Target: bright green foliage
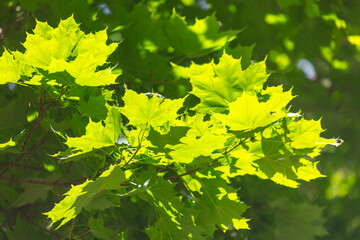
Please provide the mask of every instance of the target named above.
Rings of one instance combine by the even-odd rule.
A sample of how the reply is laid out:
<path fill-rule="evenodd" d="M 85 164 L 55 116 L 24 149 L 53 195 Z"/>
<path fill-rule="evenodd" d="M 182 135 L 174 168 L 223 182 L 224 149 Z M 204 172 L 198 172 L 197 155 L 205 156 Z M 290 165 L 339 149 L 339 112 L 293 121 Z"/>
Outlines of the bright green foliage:
<path fill-rule="evenodd" d="M 96 86 L 114 84 L 118 75 L 111 73 L 111 68 L 107 68 L 103 70 L 98 70 L 98 68 L 104 65 L 108 56 L 115 50 L 118 44 L 114 43 L 106 45 L 107 35 L 106 30 L 101 31 L 94 34 L 86 34 L 80 30 L 79 26 L 71 16 L 68 19 L 60 21 L 59 25 L 56 29 L 43 22 L 38 22 L 32 34 L 28 34 L 26 40 L 23 45 L 26 49 L 24 54 L 17 52 L 12 55 L 7 51 L 0 57 L 1 69 L 3 74 L 2 83 L 13 82 L 17 82 L 23 75 L 24 79 L 24 83 L 32 85 L 40 85 L 42 81 L 51 85 L 64 83 L 54 75 L 48 75 L 43 73 L 38 69 L 42 69 L 50 73 L 62 72 L 66 71 L 75 79 L 75 83 L 79 85 Z"/>
<path fill-rule="evenodd" d="M 84 33 L 80 31 L 79 26 L 72 17 L 68 19 L 60 22 L 59 26 L 55 29 L 43 22 L 37 22 L 36 28 L 33 30 L 34 34 L 28 34 L 27 38 L 24 44 L 26 51 L 24 55 L 24 61 L 25 63 L 34 67 L 49 70 L 50 73 L 65 70 L 65 65 L 60 63 L 68 58 L 71 54 L 78 41 L 83 37 Z"/>
<path fill-rule="evenodd" d="M 250 65 L 246 70 L 242 70 L 240 60 L 232 58 L 229 54 L 224 53 L 220 59 L 218 64 L 211 63 L 202 65 L 193 64 L 187 69 L 181 68 L 179 73 L 178 67 L 175 67 L 175 73 L 179 74 L 183 77 L 189 77 L 193 88 L 192 93 L 200 98 L 201 102 L 196 108 L 201 112 L 210 113 L 208 112 L 222 113 L 227 112 L 228 104 L 233 102 L 242 95 L 243 91 L 249 91 L 260 90 L 268 77 L 266 73 L 265 62 L 261 62 Z"/>
<path fill-rule="evenodd" d="M 220 120 L 224 124 L 230 127 L 230 129 L 235 131 L 248 130 L 253 130 L 259 127 L 263 127 L 268 125 L 286 116 L 286 110 L 284 110 L 285 107 L 292 98 L 291 93 L 285 93 L 277 95 L 271 96 L 269 100 L 265 102 L 259 102 L 258 97 L 245 92 L 234 102 L 229 104 L 229 115 L 219 114 L 215 114 L 216 118 Z"/>
<path fill-rule="evenodd" d="M 145 1 L 139 4 L 114 2 L 110 8 L 119 19 L 115 22 L 97 24 L 100 17 L 107 19 L 107 14 L 98 10 L 81 17 L 85 22 L 89 17 L 94 25 L 84 25 L 89 29 L 106 29 L 86 34 L 74 19 L 76 14 L 60 22 L 55 29 L 47 23 L 38 21 L 32 35 L 28 34 L 24 43 L 25 52 L 5 50 L 0 60 L 0 84 L 17 83 L 15 91 L 2 96 L 2 101 L 17 112 L 9 111 L 9 107 L 0 107 L 0 120 L 7 114 L 9 122 L 20 119 L 13 131 L 2 127 L 6 135 L 1 136 L 1 162 L 4 166 L 0 173 L 0 208 L 18 213 L 11 227 L 0 215 L 1 237 L 6 235 L 16 239 L 16 231 L 24 225 L 22 217 L 29 222 L 29 217 L 20 213 L 20 208 L 32 217 L 34 204 L 48 202 L 45 206 L 35 212 L 47 212 L 34 218 L 50 237 L 78 239 L 224 239 L 226 234 L 243 233 L 252 227 L 247 204 L 257 208 L 256 202 L 243 192 L 243 188 L 252 188 L 252 192 L 261 195 L 261 201 L 269 203 L 265 211 L 269 211 L 278 230 L 272 234 L 275 239 L 295 239 L 305 230 L 307 240 L 322 235 L 322 208 L 304 203 L 299 205 L 279 197 L 279 191 L 274 193 L 277 202 L 266 198 L 268 186 L 295 190 L 303 182 L 323 177 L 314 159 L 326 145 L 339 145 L 338 139 L 323 139 L 320 121 L 308 120 L 298 114 L 291 113 L 289 104 L 294 97 L 287 84 L 274 86 L 272 82 L 265 83 L 269 76 L 264 61 L 250 62 L 255 45 L 244 46 L 237 43 L 235 37 L 240 31 L 222 25 L 214 14 L 201 19 L 193 18 L 194 24 L 179 15 L 184 11 L 177 10 L 166 11 L 162 2 Z M 273 14 L 264 20 L 272 26 L 288 23 L 285 14 Z M 307 13 L 313 17 L 319 15 L 315 1 L 307 1 Z M 57 6 L 59 12 L 64 11 L 62 1 L 56 0 L 48 6 Z M 251 178 L 262 187 L 253 187 L 245 180 Z M 18 167 L 35 171 L 23 175 Z M 303 225 L 298 227 L 291 222 L 303 221 Z M 236 6 L 229 5 L 229 11 L 236 11 Z M 250 216 L 255 222 L 263 220 Z M 24 6 L 30 9 L 35 7 L 29 4 Z M 196 1 L 183 1 L 190 5 Z M 328 21 L 337 21 L 329 16 Z M 119 78 L 119 72 L 125 73 Z"/>
<path fill-rule="evenodd" d="M 96 195 L 103 191 L 116 190 L 121 188 L 121 184 L 126 180 L 125 175 L 121 169 L 120 165 L 111 165 L 108 170 L 104 171 L 95 181 L 88 180 L 82 184 L 73 187 L 65 194 L 66 198 L 57 204 L 55 206 L 50 212 L 45 213 L 52 221 L 52 223 L 62 220 L 60 225 L 58 227 L 63 225 L 78 215 L 84 207 L 91 203 L 91 202 Z"/>
<path fill-rule="evenodd" d="M 89 123 L 86 127 L 86 134 L 80 137 L 70 138 L 69 136 L 67 139 L 66 144 L 69 148 L 73 148 L 75 152 L 80 150 L 82 154 L 83 153 L 88 152 L 94 149 L 98 149 L 104 147 L 115 145 L 116 142 L 120 135 L 121 121 L 120 112 L 118 108 L 114 107 L 108 107 L 108 113 L 107 117 L 104 122 L 105 126 L 103 126 L 102 122 L 92 122 L 91 119 Z"/>
<path fill-rule="evenodd" d="M 11 53 L 6 50 L 5 50 L 3 54 L 0 58 L 0 84 L 10 83 L 14 83 L 17 82 L 20 77 L 20 66 L 19 61 L 16 60 Z"/>
<path fill-rule="evenodd" d="M 174 151 L 170 152 L 170 156 L 177 162 L 185 163 L 189 163 L 193 161 L 193 159 L 199 156 L 211 156 L 214 151 L 218 149 L 222 149 L 226 140 L 226 136 L 219 136 L 208 132 L 200 136 L 197 136 L 189 134 L 186 136 L 180 139 L 181 143 L 172 147 Z"/>
<path fill-rule="evenodd" d="M 292 140 L 291 144 L 293 148 L 299 149 L 304 148 L 312 148 L 316 146 L 318 144 L 322 144 L 323 141 L 325 145 L 327 140 L 323 140 L 319 137 L 320 133 L 324 131 L 321 127 L 320 122 L 320 120 L 316 121 L 312 120 L 309 121 L 302 119 L 300 121 L 294 122 L 288 125 L 288 126 L 290 133 L 288 137 Z"/>
<path fill-rule="evenodd" d="M 153 154 L 145 149 L 150 143 L 144 143 L 147 135 L 159 154 L 166 153 L 162 164 L 176 163 L 179 169 L 194 169 L 199 164 L 208 171 L 215 165 L 217 171 L 223 172 L 222 179 L 212 180 L 210 175 L 199 175 L 193 179 L 188 177 L 185 181 L 188 185 L 188 191 L 197 191 L 203 195 L 197 199 L 187 211 L 181 203 L 182 199 L 186 200 L 186 196 L 178 197 L 171 182 L 158 179 L 154 186 L 150 186 L 146 191 L 151 197 L 150 203 L 158 209 L 160 217 L 154 228 L 149 228 L 147 232 L 154 238 L 160 236 L 165 232 L 171 232 L 184 228 L 200 227 L 201 234 L 210 235 L 219 227 L 225 231 L 230 224 L 238 228 L 248 228 L 246 222 L 241 216 L 246 208 L 238 199 L 234 190 L 226 190 L 228 177 L 248 174 L 270 179 L 279 184 L 291 187 L 298 187 L 300 178 L 307 181 L 322 176 L 314 164 L 305 159 L 304 153 L 295 151 L 310 138 L 312 145 L 306 145 L 308 155 L 317 147 L 315 143 L 320 139 L 319 122 L 309 130 L 306 124 L 311 122 L 288 116 L 286 106 L 293 97 L 290 92 L 284 92 L 281 86 L 268 88 L 263 91 L 260 79 L 266 79 L 264 64 L 249 67 L 249 70 L 241 71 L 240 62 L 227 55 L 217 65 L 217 82 L 226 81 L 236 74 L 237 69 L 249 79 L 238 92 L 240 96 L 233 100 L 233 96 L 226 98 L 229 102 L 229 114 L 216 113 L 208 120 L 200 113 L 192 117 L 186 116 L 179 118 L 177 113 L 183 105 L 183 99 L 173 100 L 161 98 L 156 94 L 145 95 L 126 89 L 123 99 L 124 105 L 120 112 L 128 118 L 129 124 L 138 129 L 128 130 L 127 137 L 134 133 L 137 140 L 128 140 L 136 145 L 127 149 L 118 148 L 126 162 L 118 164 L 117 168 L 131 167 L 132 162 L 142 161 L 143 157 L 152 158 Z M 76 138 L 68 138 L 66 144 L 75 150 L 81 150 L 81 153 L 110 146 L 115 146 L 120 133 L 121 123 L 119 110 L 115 107 L 109 107 L 108 114 L 103 126 L 101 122 L 97 123 L 90 121 L 83 136 Z M 89 182 L 73 187 L 67 194 L 71 198 L 66 198 L 61 202 L 48 214 L 54 222 L 61 220 L 65 216 L 61 225 L 78 215 L 80 211 L 93 197 L 95 193 L 105 189 L 98 186 L 96 182 Z M 74 210 L 71 208 L 79 197 L 85 198 L 85 204 Z M 225 70 L 224 61 L 233 64 L 232 72 Z M 249 74 L 255 67 L 260 74 L 252 78 Z M 198 82 L 207 79 L 208 74 L 197 75 Z M 208 97 L 213 90 L 201 89 Z M 145 201 L 149 201 L 148 197 L 140 195 Z M 227 85 L 227 90 L 230 94 L 231 85 Z M 192 93 L 203 99 L 202 94 Z M 168 144 L 164 143 L 161 138 L 167 139 Z M 191 217 L 182 214 L 185 213 L 192 213 Z M 285 130 L 282 122 L 289 126 Z M 184 128 L 176 134 L 179 127 Z M 204 176 L 210 180 L 205 180 L 200 176 Z M 187 221 L 193 219 L 193 225 Z M 101 179 L 107 179 L 104 174 Z M 83 188 L 92 186 L 89 190 Z M 136 187 L 131 191 L 137 192 Z M 82 195 L 84 191 L 90 193 Z M 235 77 L 239 80 L 243 78 Z"/>
<path fill-rule="evenodd" d="M 4 149 L 10 147 L 15 146 L 16 143 L 11 139 L 7 142 L 3 143 L 0 144 L 0 149 Z"/>
<path fill-rule="evenodd" d="M 177 112 L 183 104 L 183 99 L 174 100 L 164 99 L 159 98 L 156 94 L 149 99 L 146 95 L 142 94 L 138 94 L 131 90 L 126 90 L 125 94 L 123 98 L 125 107 L 121 111 L 129 120 L 129 124 L 139 127 L 150 126 L 154 127 L 161 126 L 167 122 L 175 120 L 177 116 Z"/>

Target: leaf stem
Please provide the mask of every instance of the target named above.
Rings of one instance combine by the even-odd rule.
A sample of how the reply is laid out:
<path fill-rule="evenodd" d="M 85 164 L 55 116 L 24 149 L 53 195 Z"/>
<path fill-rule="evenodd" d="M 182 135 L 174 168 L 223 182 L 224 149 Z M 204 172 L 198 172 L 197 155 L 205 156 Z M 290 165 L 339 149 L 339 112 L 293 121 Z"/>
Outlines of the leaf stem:
<path fill-rule="evenodd" d="M 144 129 L 141 130 L 138 136 L 142 135 L 140 136 L 142 137 L 138 138 L 138 142 L 139 142 L 138 146 L 133 154 L 130 158 L 122 167 L 122 169 L 126 167 L 135 156 L 137 154 L 141 147 L 143 139 L 145 134 L 145 130 L 147 126 L 147 123 L 145 127 L 144 128 Z"/>

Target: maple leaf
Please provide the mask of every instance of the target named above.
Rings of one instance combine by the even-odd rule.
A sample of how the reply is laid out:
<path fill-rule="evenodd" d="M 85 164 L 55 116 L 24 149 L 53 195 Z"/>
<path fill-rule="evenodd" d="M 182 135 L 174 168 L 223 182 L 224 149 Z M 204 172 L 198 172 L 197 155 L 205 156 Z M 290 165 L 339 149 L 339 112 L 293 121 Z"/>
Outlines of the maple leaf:
<path fill-rule="evenodd" d="M 144 126 L 149 125 L 153 127 L 161 126 L 167 122 L 173 122 L 177 117 L 177 112 L 183 105 L 183 99 L 169 100 L 171 99 L 163 99 L 159 98 L 156 93 L 150 98 L 144 94 L 137 94 L 136 92 L 127 89 L 123 98 L 124 102 L 124 106 L 121 110 L 121 113 L 125 115 L 129 120 L 129 124 L 136 126 Z"/>
<path fill-rule="evenodd" d="M 255 90 L 261 90 L 269 75 L 266 72 L 265 61 L 251 64 L 246 70 L 242 70 L 240 60 L 236 59 L 224 52 L 218 64 L 211 63 L 200 65 L 193 63 L 189 68 L 185 68 L 173 65 L 175 73 L 183 77 L 189 78 L 193 88 L 191 93 L 198 97 L 201 102 L 196 107 L 197 111 L 211 114 L 212 113 L 226 113 L 229 107 L 229 103 L 236 101 L 238 97 L 240 97 L 244 91 L 255 94 Z"/>
<path fill-rule="evenodd" d="M 77 216 L 81 211 L 85 207 L 90 204 L 95 195 L 103 191 L 120 189 L 122 187 L 121 184 L 126 180 L 125 175 L 121 169 L 121 166 L 117 165 L 111 165 L 108 170 L 104 171 L 95 181 L 88 180 L 82 184 L 74 186 L 65 194 L 65 198 L 57 204 L 55 206 L 52 210 L 44 214 L 52 220 L 52 224 L 62 220 L 58 228 Z"/>
<path fill-rule="evenodd" d="M 226 32 L 219 32 L 219 25 L 214 15 L 207 17 L 204 19 L 196 19 L 194 25 L 190 26 L 186 23 L 185 18 L 177 14 L 174 10 L 169 21 L 167 23 L 165 27 L 166 33 L 172 46 L 179 52 L 187 56 L 187 57 L 194 58 L 202 56 L 219 49 L 223 47 L 225 43 L 234 39 L 236 34 L 240 32 L 239 30 L 234 31 L 230 30 Z"/>

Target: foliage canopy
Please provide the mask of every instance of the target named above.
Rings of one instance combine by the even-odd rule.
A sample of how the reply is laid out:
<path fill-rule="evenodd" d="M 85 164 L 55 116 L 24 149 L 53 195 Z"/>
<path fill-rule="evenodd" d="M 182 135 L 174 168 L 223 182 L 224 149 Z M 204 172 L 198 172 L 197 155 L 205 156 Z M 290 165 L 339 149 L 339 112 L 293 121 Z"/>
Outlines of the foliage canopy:
<path fill-rule="evenodd" d="M 57 27 L 37 20 L 33 33 L 28 33 L 22 50 L 5 49 L 0 59 L 0 84 L 16 83 L 16 89 L 3 96 L 2 112 L 6 114 L 17 109 L 16 117 L 9 114 L 1 136 L 0 148 L 4 166 L 0 173 L 1 207 L 15 213 L 15 217 L 2 234 L 10 239 L 22 239 L 19 229 L 38 238 L 72 239 L 204 239 L 224 237 L 232 233 L 236 237 L 245 236 L 249 227 L 246 212 L 251 203 L 244 202 L 241 186 L 233 182 L 249 176 L 267 179 L 283 187 L 296 188 L 303 182 L 322 177 L 315 159 L 326 145 L 339 145 L 342 140 L 334 138 L 328 139 L 319 135 L 324 131 L 319 120 L 307 120 L 300 111 L 293 113 L 289 104 L 293 99 L 292 89 L 285 91 L 283 85 L 270 86 L 264 58 L 257 62 L 250 61 L 254 45 L 246 46 L 236 45 L 237 36 L 242 30 L 222 29 L 215 14 L 190 22 L 176 10 L 162 11 L 152 1 L 135 4 L 129 8 L 115 3 L 109 5 L 123 14 L 116 28 L 110 24 L 106 27 L 94 26 L 89 34 L 74 19 L 74 15 L 61 20 Z M 270 202 L 276 225 L 285 226 L 287 219 L 301 220 L 309 240 L 324 235 L 322 209 L 306 202 L 295 204 L 283 196 Z M 299 234 L 299 229 L 290 226 L 280 228 L 280 235 L 275 235 L 275 239 L 292 239 L 287 230 Z M 269 15 L 265 20 L 270 24 L 287 22 L 281 15 Z M 308 14 L 316 14 L 316 2 L 308 1 Z M 36 203 L 42 203 L 41 212 L 31 210 Z M 25 8 L 34 8 L 43 1 L 35 1 L 34 7 L 23 3 Z M 31 223 L 35 228 L 24 228 L 26 222 Z M 267 181 L 259 181 L 266 190 Z M 145 85 L 158 87 L 155 92 Z M 170 82 L 183 86 L 172 87 Z M 58 2 L 48 4 L 53 8 Z M 24 173 L 23 167 L 31 170 Z"/>

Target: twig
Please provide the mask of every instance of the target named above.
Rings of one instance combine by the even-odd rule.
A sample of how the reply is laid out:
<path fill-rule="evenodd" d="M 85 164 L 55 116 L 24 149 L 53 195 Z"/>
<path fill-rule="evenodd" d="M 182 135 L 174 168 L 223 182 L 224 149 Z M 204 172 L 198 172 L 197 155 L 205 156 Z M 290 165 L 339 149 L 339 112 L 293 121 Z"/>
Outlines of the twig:
<path fill-rule="evenodd" d="M 242 144 L 248 139 L 246 138 L 245 138 L 238 143 L 228 150 L 223 153 L 226 155 Z"/>
<path fill-rule="evenodd" d="M 172 165 L 172 163 L 169 164 L 165 166 L 159 170 L 158 169 L 158 173 L 163 172 L 164 171 Z"/>
<path fill-rule="evenodd" d="M 43 107 L 41 99 L 40 102 L 40 107 L 38 117 L 36 118 L 35 123 L 29 134 L 26 138 L 23 144 L 22 148 L 22 152 L 24 152 L 27 144 L 29 140 L 38 126 L 42 117 L 44 112 L 50 108 L 50 107 L 56 103 L 55 101 L 52 101 L 49 105 L 44 108 Z"/>
<path fill-rule="evenodd" d="M 139 135 L 139 137 L 141 133 L 142 135 L 140 139 L 138 137 L 138 142 L 139 142 L 138 146 L 133 154 L 130 158 L 122 167 L 122 169 L 126 167 L 124 166 L 127 166 L 135 156 L 137 154 L 141 147 L 143 139 L 145 132 L 145 130 L 147 126 L 147 123 L 144 129 L 140 131 Z"/>
<path fill-rule="evenodd" d="M 49 131 L 45 136 L 40 139 L 40 141 L 33 146 L 26 152 L 21 153 L 14 161 L 7 165 L 7 167 L 0 172 L 0 177 L 2 176 L 18 163 L 25 155 L 29 154 L 44 143 L 46 139 L 49 135 L 51 132 Z"/>
<path fill-rule="evenodd" d="M 26 215 L 21 209 L 12 207 L 9 201 L 0 193 L 0 197 L 5 203 L 8 207 L 14 211 L 18 212 L 28 223 L 40 229 L 41 230 L 46 232 L 52 235 L 58 239 L 62 239 L 63 237 L 60 235 L 41 226 L 31 221 L 31 219 L 27 216 Z"/>
<path fill-rule="evenodd" d="M 40 180 L 26 179 L 22 179 L 10 178 L 0 177 L 0 180 L 11 182 L 22 183 L 35 184 L 44 185 L 61 186 L 71 186 L 72 183 L 59 183 L 55 181 L 46 181 Z"/>
<path fill-rule="evenodd" d="M 20 168 L 32 170 L 37 171 L 46 171 L 45 169 L 41 168 L 34 167 L 30 166 L 26 166 L 16 163 L 15 162 L 14 167 L 20 167 Z M 10 163 L 0 163 L 0 167 L 7 167 L 7 166 L 12 164 L 12 162 L 8 162 Z"/>
<path fill-rule="evenodd" d="M 87 231 L 83 233 L 76 237 L 80 238 L 89 234 L 90 232 L 91 234 L 91 229 L 88 229 Z"/>
<path fill-rule="evenodd" d="M 68 166 L 68 167 L 64 174 L 57 180 L 54 182 L 56 183 L 60 182 L 70 171 L 71 168 L 73 164 L 73 162 L 71 162 Z"/>

